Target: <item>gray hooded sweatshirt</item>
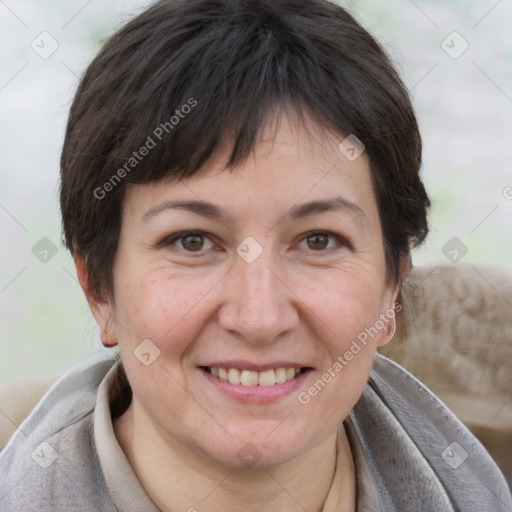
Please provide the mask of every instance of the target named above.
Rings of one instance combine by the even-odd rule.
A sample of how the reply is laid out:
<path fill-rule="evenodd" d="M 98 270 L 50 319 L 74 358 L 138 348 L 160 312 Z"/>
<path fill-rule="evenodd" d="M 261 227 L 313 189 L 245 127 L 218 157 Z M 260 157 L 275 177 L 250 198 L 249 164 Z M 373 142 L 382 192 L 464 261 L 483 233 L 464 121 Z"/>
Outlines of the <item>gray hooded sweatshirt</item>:
<path fill-rule="evenodd" d="M 369 380 L 358 402 L 350 414 L 350 419 L 368 466 L 382 512 L 512 512 L 512 498 L 504 477 L 481 444 L 453 414 L 428 390 L 408 372 L 390 360 L 377 354 Z M 103 473 L 94 441 L 93 414 L 101 381 L 116 362 L 116 352 L 100 352 L 74 367 L 49 390 L 12 438 L 0 455 L 0 512 L 26 512 L 87 511 L 116 512 Z"/>

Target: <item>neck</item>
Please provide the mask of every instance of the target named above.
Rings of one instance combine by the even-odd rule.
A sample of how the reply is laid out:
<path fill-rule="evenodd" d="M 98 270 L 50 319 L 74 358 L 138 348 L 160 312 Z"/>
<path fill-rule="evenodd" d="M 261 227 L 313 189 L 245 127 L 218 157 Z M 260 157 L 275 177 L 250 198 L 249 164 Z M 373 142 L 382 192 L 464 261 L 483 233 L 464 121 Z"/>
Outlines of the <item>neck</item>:
<path fill-rule="evenodd" d="M 226 512 L 273 510 L 329 512 L 323 506 L 329 494 L 329 503 L 334 503 L 336 511 L 354 512 L 355 508 L 355 471 L 349 444 L 343 428 L 338 432 L 334 432 L 317 446 L 293 460 L 277 466 L 258 468 L 231 468 L 223 465 L 192 448 L 164 435 L 153 428 L 148 429 L 147 421 L 141 422 L 142 415 L 133 401 L 128 410 L 119 418 L 114 421 L 114 431 L 121 446 L 146 493 L 162 512 L 177 510 L 205 512 L 219 510 Z M 330 494 L 331 485 L 340 489 L 333 489 L 334 495 Z M 336 471 L 336 480 L 332 482 Z"/>

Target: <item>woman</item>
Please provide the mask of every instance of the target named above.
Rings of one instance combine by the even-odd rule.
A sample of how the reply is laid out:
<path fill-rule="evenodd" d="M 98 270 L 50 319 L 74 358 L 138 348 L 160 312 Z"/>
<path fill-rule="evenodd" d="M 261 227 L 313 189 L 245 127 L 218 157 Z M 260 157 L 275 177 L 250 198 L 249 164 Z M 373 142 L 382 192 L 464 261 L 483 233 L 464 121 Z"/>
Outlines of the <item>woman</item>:
<path fill-rule="evenodd" d="M 61 205 L 66 243 L 74 258 L 80 281 L 110 353 L 95 356 L 69 372 L 48 392 L 1 455 L 0 466 L 5 473 L 0 495 L 2 510 L 203 511 L 275 510 L 348 511 L 512 510 L 510 495 L 501 474 L 480 444 L 431 393 L 400 367 L 375 353 L 393 337 L 395 304 L 410 263 L 410 248 L 426 238 L 428 199 L 419 176 L 422 143 L 407 92 L 379 45 L 343 8 L 323 0 L 271 1 L 198 0 L 193 2 L 163 0 L 135 18 L 110 39 L 85 73 L 71 108 L 61 162 Z"/>

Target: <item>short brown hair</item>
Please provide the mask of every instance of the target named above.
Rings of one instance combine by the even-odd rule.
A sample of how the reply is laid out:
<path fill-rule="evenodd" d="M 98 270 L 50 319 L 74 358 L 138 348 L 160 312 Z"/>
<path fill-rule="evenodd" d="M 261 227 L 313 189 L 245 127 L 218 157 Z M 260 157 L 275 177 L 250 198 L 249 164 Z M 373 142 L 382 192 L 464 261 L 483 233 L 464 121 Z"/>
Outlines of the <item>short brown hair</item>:
<path fill-rule="evenodd" d="M 421 139 L 408 92 L 381 46 L 344 8 L 327 0 L 161 0 L 133 19 L 110 38 L 84 74 L 71 107 L 61 159 L 61 181 L 60 196 L 65 242 L 71 252 L 85 258 L 91 292 L 98 300 L 113 293 L 112 270 L 121 228 L 121 205 L 127 185 L 190 177 L 200 170 L 227 134 L 233 145 L 227 169 L 246 159 L 258 140 L 259 132 L 275 108 L 290 108 L 302 115 L 305 111 L 319 126 L 344 136 L 353 134 L 364 143 L 370 164 L 383 232 L 387 279 L 398 282 L 400 257 L 410 257 L 410 247 L 421 244 L 428 232 L 427 211 L 430 204 L 419 174 L 421 163 Z"/>

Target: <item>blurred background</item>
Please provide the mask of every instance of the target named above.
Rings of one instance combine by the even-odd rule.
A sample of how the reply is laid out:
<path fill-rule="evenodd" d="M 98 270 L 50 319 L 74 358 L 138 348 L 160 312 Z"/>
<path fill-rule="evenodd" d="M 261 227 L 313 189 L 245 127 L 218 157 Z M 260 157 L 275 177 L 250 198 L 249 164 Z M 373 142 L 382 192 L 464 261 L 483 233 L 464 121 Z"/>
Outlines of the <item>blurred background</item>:
<path fill-rule="evenodd" d="M 101 347 L 99 336 L 77 281 L 71 258 L 62 246 L 58 201 L 59 157 L 70 103 L 80 75 L 109 35 L 151 2 L 130 0 L 0 0 L 0 230 L 4 244 L 0 253 L 0 383 L 61 370 Z M 512 1 L 408 0 L 357 0 L 343 2 L 389 51 L 412 95 L 424 139 L 423 177 L 433 203 L 430 220 L 431 234 L 425 245 L 414 253 L 414 264 L 468 261 L 491 264 L 512 270 L 512 109 Z"/>

